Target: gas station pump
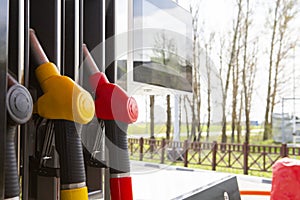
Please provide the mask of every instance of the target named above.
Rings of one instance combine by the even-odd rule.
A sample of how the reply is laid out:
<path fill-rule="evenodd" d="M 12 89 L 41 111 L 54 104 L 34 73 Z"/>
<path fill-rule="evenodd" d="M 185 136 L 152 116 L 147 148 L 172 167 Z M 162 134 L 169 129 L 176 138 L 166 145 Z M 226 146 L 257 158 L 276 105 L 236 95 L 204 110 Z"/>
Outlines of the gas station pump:
<path fill-rule="evenodd" d="M 103 161 L 103 165 L 96 164 L 98 168 L 108 167 L 110 172 L 109 181 L 112 200 L 133 200 L 129 158 L 127 147 L 127 132 L 128 124 L 136 121 L 138 113 L 137 105 L 134 99 L 130 97 L 118 86 L 109 82 L 107 76 L 112 83 L 113 72 L 106 70 L 107 75 L 99 71 L 94 62 L 88 66 L 90 85 L 96 93 L 95 102 L 90 94 L 77 84 L 79 75 L 78 68 L 81 63 L 84 49 L 84 57 L 93 61 L 86 48 L 82 49 L 82 40 L 86 41 L 93 48 L 107 38 L 114 35 L 114 26 L 110 24 L 114 19 L 114 0 L 98 1 L 55 1 L 43 2 L 36 0 L 26 1 L 2 1 L 0 9 L 5 20 L 0 22 L 0 28 L 3 32 L 0 42 L 5 49 L 0 48 L 0 71 L 1 81 L 8 78 L 8 83 L 4 82 L 0 85 L 1 93 L 0 103 L 1 119 L 0 133 L 1 143 L 0 160 L 4 167 L 0 163 L 0 199 L 45 199 L 50 200 L 67 199 L 88 199 L 87 182 L 82 143 L 80 136 L 83 125 L 87 124 L 93 119 L 100 127 L 104 129 L 109 158 Z M 17 75 L 19 80 L 25 87 L 21 85 L 9 74 L 8 70 Z M 114 47 L 105 46 L 102 50 L 106 52 L 114 52 Z M 30 27 L 36 30 L 40 37 L 39 42 L 34 32 Z M 102 64 L 108 62 L 109 58 L 103 56 Z M 91 181 L 96 181 L 103 177 L 99 175 Z M 7 66 L 8 58 L 9 53 L 10 66 Z M 18 124 L 26 124 L 19 128 Z M 89 138 L 89 132 L 84 132 Z M 16 137 L 19 145 L 16 147 Z M 89 174 L 97 173 L 96 170 Z M 102 187 L 100 179 L 99 186 Z M 6 52 L 9 46 L 10 51 Z"/>
<path fill-rule="evenodd" d="M 87 190 L 83 156 L 81 141 L 79 136 L 80 128 L 80 124 L 86 124 L 93 118 L 95 110 L 93 100 L 90 94 L 83 89 L 71 79 L 65 76 L 61 76 L 58 70 L 54 64 L 48 61 L 48 59 L 39 43 L 33 30 L 30 30 L 30 50 L 31 56 L 36 67 L 35 72 L 36 76 L 44 94 L 40 97 L 38 99 L 34 106 L 34 112 L 44 118 L 53 120 L 55 133 L 55 145 L 59 154 L 60 168 L 60 180 L 61 184 L 60 199 L 66 200 L 73 199 L 88 199 L 88 194 Z"/>
<path fill-rule="evenodd" d="M 96 115 L 98 119 L 104 120 L 105 126 L 106 145 L 109 152 L 108 165 L 110 172 L 110 195 L 112 200 L 133 200 L 132 189 L 132 184 L 130 174 L 130 167 L 127 140 L 127 132 L 128 124 L 135 122 L 138 116 L 138 107 L 134 98 L 127 95 L 125 91 L 121 89 L 118 85 L 110 83 L 104 73 L 100 72 L 89 52 L 86 46 L 83 44 L 84 67 L 87 67 L 90 73 L 89 79 L 91 87 L 95 92 L 95 103 Z"/>

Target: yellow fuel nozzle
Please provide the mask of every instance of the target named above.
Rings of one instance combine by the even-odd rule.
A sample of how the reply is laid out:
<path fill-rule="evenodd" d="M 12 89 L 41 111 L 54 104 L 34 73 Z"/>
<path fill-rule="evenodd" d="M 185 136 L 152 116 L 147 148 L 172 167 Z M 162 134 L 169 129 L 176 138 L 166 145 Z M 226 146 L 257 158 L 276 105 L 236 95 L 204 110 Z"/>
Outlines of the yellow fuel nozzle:
<path fill-rule="evenodd" d="M 36 76 L 44 93 L 37 101 L 34 106 L 34 112 L 45 118 L 50 119 L 63 119 L 80 123 L 85 124 L 92 120 L 94 116 L 95 111 L 94 102 L 92 96 L 86 91 L 77 84 L 70 78 L 65 76 L 61 76 L 57 68 L 53 63 L 49 62 L 39 43 L 33 30 L 30 30 L 30 47 L 31 57 L 33 57 L 38 67 L 35 69 Z"/>

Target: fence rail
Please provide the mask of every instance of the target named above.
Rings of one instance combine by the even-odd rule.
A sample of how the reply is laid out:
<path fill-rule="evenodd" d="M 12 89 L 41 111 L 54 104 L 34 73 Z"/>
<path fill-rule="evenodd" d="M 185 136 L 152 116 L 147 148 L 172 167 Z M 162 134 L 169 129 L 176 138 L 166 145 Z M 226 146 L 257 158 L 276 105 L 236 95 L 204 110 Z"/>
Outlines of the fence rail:
<path fill-rule="evenodd" d="M 178 142 L 170 141 L 163 139 L 159 140 L 153 139 L 137 138 L 128 138 L 129 152 L 131 158 L 140 160 L 141 161 L 155 161 L 163 164 L 169 162 L 182 163 L 186 168 L 190 165 L 196 165 L 209 166 L 212 170 L 216 170 L 218 168 L 228 168 L 242 170 L 244 174 L 248 174 L 249 171 L 268 172 L 272 172 L 272 165 L 279 159 L 283 157 L 292 156 L 300 158 L 300 147 L 289 147 L 285 144 L 279 145 L 271 145 L 267 146 L 243 144 L 228 144 L 213 142 L 188 142 L 190 141 Z"/>

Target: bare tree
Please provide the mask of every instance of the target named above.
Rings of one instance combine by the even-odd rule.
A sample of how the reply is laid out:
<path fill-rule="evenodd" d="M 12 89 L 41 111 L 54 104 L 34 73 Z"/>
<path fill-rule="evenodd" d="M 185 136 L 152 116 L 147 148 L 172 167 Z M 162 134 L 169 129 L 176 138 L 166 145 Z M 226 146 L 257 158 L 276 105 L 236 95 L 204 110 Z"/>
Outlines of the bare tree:
<path fill-rule="evenodd" d="M 279 86 L 278 78 L 281 71 L 280 69 L 282 62 L 297 43 L 297 39 L 293 39 L 290 37 L 289 30 L 291 23 L 295 18 L 298 11 L 297 8 L 297 0 L 276 0 L 276 3 L 274 11 L 274 16 L 272 19 L 272 24 L 271 28 L 272 32 L 270 47 L 269 59 L 268 78 L 268 84 L 266 105 L 265 116 L 264 131 L 263 140 L 267 140 L 271 136 L 272 130 L 272 117 L 274 109 L 276 102 L 276 98 Z"/>
<path fill-rule="evenodd" d="M 244 38 L 243 45 L 244 49 L 243 60 L 242 78 L 243 82 L 244 102 L 244 107 L 245 115 L 246 123 L 245 121 L 246 126 L 245 141 L 247 143 L 249 143 L 250 137 L 250 117 L 252 98 L 254 83 L 255 78 L 256 74 L 257 58 L 257 43 L 255 40 L 252 44 L 252 52 L 250 55 L 248 54 L 249 44 L 248 38 L 249 32 L 249 28 L 251 24 L 251 20 L 249 18 L 250 11 L 249 4 L 249 0 L 247 0 L 246 3 L 246 15 L 244 21 Z"/>
<path fill-rule="evenodd" d="M 269 137 L 271 133 L 270 114 L 270 104 L 271 100 L 272 82 L 273 64 L 273 54 L 275 43 L 276 34 L 277 30 L 278 19 L 278 15 L 280 3 L 281 0 L 277 0 L 276 3 L 276 5 L 274 13 L 274 19 L 272 29 L 272 34 L 270 50 L 269 63 L 269 68 L 268 83 L 267 96 L 267 100 L 265 114 L 264 131 L 263 140 L 267 140 Z"/>
<path fill-rule="evenodd" d="M 180 107 L 179 112 L 179 117 L 178 115 L 179 119 L 179 134 L 181 132 L 182 118 L 182 108 L 181 110 L 182 106 L 182 101 L 183 97 L 181 96 L 179 96 L 179 109 Z"/>
<path fill-rule="evenodd" d="M 196 133 L 196 128 L 198 128 L 198 141 L 199 139 L 200 141 L 201 133 L 200 115 L 201 99 L 200 91 L 201 87 L 200 80 L 198 69 L 199 71 L 199 49 L 198 32 L 198 28 L 199 8 L 199 4 L 196 5 L 198 6 L 194 6 L 190 5 L 190 12 L 192 13 L 193 35 L 193 66 L 194 64 L 193 70 L 193 94 L 192 101 L 191 101 L 187 98 L 188 101 L 190 105 L 192 113 L 192 122 L 190 139 L 196 142 L 197 138 Z"/>
<path fill-rule="evenodd" d="M 153 139 L 155 138 L 154 133 L 154 109 L 155 97 L 154 95 L 150 95 L 150 138 Z"/>
<path fill-rule="evenodd" d="M 197 57 L 197 62 L 195 63 L 199 63 L 196 66 L 198 70 L 195 74 L 197 80 L 196 85 L 197 83 L 197 94 L 195 99 L 197 106 L 197 116 L 196 120 L 197 132 L 197 141 L 199 142 L 201 138 L 202 131 L 201 124 L 201 100 L 202 102 L 201 93 L 200 71 L 199 73 L 200 66 L 200 58 L 201 60 L 200 51 L 200 44 L 198 40 L 197 45 L 197 49 L 198 53 L 196 57 Z"/>
<path fill-rule="evenodd" d="M 233 38 L 231 43 L 232 45 L 230 51 L 230 56 L 228 66 L 226 70 L 225 84 L 223 80 L 221 82 L 223 86 L 222 95 L 222 140 L 221 138 L 222 143 L 226 143 L 227 139 L 226 132 L 227 121 L 226 118 L 226 114 L 227 98 L 230 80 L 230 75 L 232 68 L 233 65 L 235 61 L 236 53 L 236 48 L 238 36 L 239 28 L 241 21 L 242 4 L 242 0 L 239 0 L 238 3 L 238 10 L 237 17 L 233 33 Z M 221 75 L 222 70 L 222 66 L 220 66 L 220 78 L 222 79 L 222 74 Z M 221 60 L 224 59 L 220 57 L 220 63 L 224 62 Z"/>
<path fill-rule="evenodd" d="M 207 131 L 206 137 L 206 141 L 210 140 L 209 139 L 210 128 L 211 118 L 211 74 L 210 63 L 208 59 L 208 55 L 210 50 L 211 50 L 211 44 L 208 48 L 208 45 L 205 45 L 206 57 L 206 63 L 207 81 L 207 128 L 206 133 Z"/>
<path fill-rule="evenodd" d="M 238 117 L 237 122 L 237 143 L 241 143 L 241 139 L 242 127 L 241 121 L 242 121 L 243 103 L 243 91 L 244 90 L 240 91 L 240 104 Z"/>
<path fill-rule="evenodd" d="M 245 141 L 247 143 L 249 143 L 250 137 L 250 117 L 252 100 L 254 84 L 255 79 L 256 75 L 257 59 L 257 54 L 258 50 L 256 46 L 256 42 L 254 42 L 253 45 L 253 49 L 252 53 L 249 57 L 249 59 L 245 60 L 246 64 L 244 64 L 243 73 L 243 83 L 244 101 L 245 121 L 246 126 Z"/>
<path fill-rule="evenodd" d="M 249 22 L 249 0 L 247 0 L 247 4 L 246 15 L 244 22 L 244 46 L 243 65 L 243 70 L 242 74 L 243 84 L 244 100 L 245 104 L 244 109 L 245 107 L 246 126 L 245 142 L 248 144 L 249 143 L 250 129 L 250 105 L 249 101 L 250 99 L 249 95 L 252 95 L 252 93 L 249 94 L 248 83 L 246 79 L 247 74 L 246 76 L 247 71 L 246 71 L 248 66 L 247 59 L 248 41 Z"/>
<path fill-rule="evenodd" d="M 186 115 L 185 114 L 186 118 L 186 122 L 187 136 L 188 140 L 190 137 L 189 132 L 190 134 L 189 126 L 189 122 L 188 115 L 187 104 L 186 106 L 187 102 L 185 101 L 188 101 L 188 96 L 186 95 L 184 95 L 184 108 Z"/>
<path fill-rule="evenodd" d="M 240 45 L 242 34 L 243 34 L 240 27 L 238 35 L 236 53 L 235 58 L 235 62 L 232 66 L 232 103 L 231 122 L 231 143 L 234 143 L 235 141 L 235 134 L 237 119 L 237 109 L 238 97 L 239 87 L 240 81 L 239 83 L 240 69 L 240 65 L 239 61 L 240 57 L 240 52 L 242 48 L 242 46 Z"/>
<path fill-rule="evenodd" d="M 212 49 L 212 44 L 214 40 L 215 34 L 211 32 L 210 37 L 208 43 L 205 44 L 205 63 L 207 79 L 207 128 L 206 133 L 207 131 L 206 137 L 206 141 L 210 140 L 209 139 L 211 122 L 211 95 L 212 91 L 211 84 L 211 75 L 212 61 L 210 60 Z"/>
<path fill-rule="evenodd" d="M 166 96 L 167 104 L 167 115 L 166 130 L 166 139 L 168 140 L 170 139 L 171 127 L 171 114 L 170 99 L 170 95 L 168 95 Z"/>
<path fill-rule="evenodd" d="M 275 105 L 276 105 L 276 97 L 278 90 L 278 86 L 280 83 L 278 79 L 280 72 L 283 71 L 282 68 L 281 62 L 285 59 L 286 59 L 288 54 L 294 49 L 297 43 L 297 39 L 293 41 L 294 40 L 288 40 L 288 27 L 291 21 L 295 17 L 297 10 L 293 10 L 297 5 L 297 1 L 291 0 L 293 1 L 287 1 L 283 6 L 281 16 L 282 14 L 282 16 L 279 21 L 280 26 L 278 27 L 279 29 L 278 48 L 275 63 L 275 71 L 274 84 L 273 91 L 271 97 L 272 97 L 271 106 L 271 117 L 273 113 Z M 272 117 L 271 119 L 271 125 L 272 123 Z"/>

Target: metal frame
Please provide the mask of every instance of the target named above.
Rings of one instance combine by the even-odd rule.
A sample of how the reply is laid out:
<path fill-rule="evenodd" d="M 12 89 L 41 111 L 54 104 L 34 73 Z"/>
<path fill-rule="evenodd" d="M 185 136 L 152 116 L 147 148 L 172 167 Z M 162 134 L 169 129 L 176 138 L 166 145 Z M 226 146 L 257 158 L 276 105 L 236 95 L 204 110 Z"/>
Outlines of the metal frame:
<path fill-rule="evenodd" d="M 100 70 L 101 71 L 105 71 L 101 68 L 104 67 L 104 61 L 105 52 L 103 48 L 105 37 L 104 31 L 105 29 L 104 25 L 105 15 L 102 13 L 105 13 L 105 1 L 93 0 L 84 0 L 83 11 L 83 43 L 86 45 Z M 88 90 L 91 90 L 89 82 L 88 76 L 83 74 L 88 74 L 87 70 L 84 68 L 80 70 L 81 72 L 81 85 Z"/>
<path fill-rule="evenodd" d="M 105 2 L 105 10 L 103 14 L 105 15 L 104 30 L 105 35 L 104 36 L 106 41 L 110 38 L 114 36 L 115 36 L 115 1 L 117 0 L 104 0 Z M 111 83 L 115 83 L 115 63 L 113 58 L 115 57 L 115 43 L 114 39 L 110 39 L 110 46 L 106 46 L 104 41 L 104 56 L 105 54 L 104 61 L 104 71 L 108 79 Z M 104 170 L 104 179 L 105 183 L 104 190 L 104 199 L 110 199 L 110 169 L 108 168 Z M 109 149 L 110 148 L 106 147 L 107 152 L 105 152 L 107 158 L 109 154 Z M 108 62 L 113 61 L 112 64 Z M 104 140 L 107 140 L 107 136 L 106 139 Z M 109 160 L 109 157 L 108 159 L 105 160 Z"/>
<path fill-rule="evenodd" d="M 19 53 L 20 65 L 24 64 L 24 75 L 23 73 L 24 86 L 28 88 L 29 86 L 29 0 L 24 0 L 26 1 L 19 0 L 19 29 L 21 33 L 20 32 L 19 39 L 19 48 Z M 21 126 L 20 143 L 20 163 L 22 167 L 20 165 L 20 174 L 22 177 L 22 198 L 23 200 L 27 200 L 28 198 L 28 194 L 29 172 L 29 167 L 28 146 L 29 136 L 28 132 L 28 128 L 27 124 Z M 22 53 L 22 49 L 23 51 L 23 56 Z"/>
<path fill-rule="evenodd" d="M 0 199 L 4 199 L 4 188 L 5 176 L 4 171 L 5 151 L 5 147 L 6 135 L 5 137 L 6 129 L 6 122 L 7 118 L 6 113 L 6 106 L 5 102 L 6 100 L 7 80 L 8 58 L 8 36 L 9 22 L 8 24 L 9 16 L 9 1 L 7 0 L 0 0 L 0 36 L 0 92 L 0 146 Z"/>
<path fill-rule="evenodd" d="M 47 56 L 51 62 L 55 63 L 59 71 L 62 71 L 63 60 L 61 52 L 63 47 L 62 44 L 62 17 L 64 5 L 64 0 L 46 1 L 30 0 L 30 12 L 28 12 L 28 20 L 30 20 L 30 28 L 34 29 L 41 44 Z M 42 199 L 59 199 L 60 191 L 56 189 L 60 188 L 59 179 L 52 174 L 48 177 L 39 175 L 36 171 L 37 167 L 33 161 L 28 158 L 34 155 L 35 146 L 32 140 L 36 140 L 33 129 L 24 136 L 24 174 L 26 182 L 23 185 L 24 190 L 27 194 L 23 199 L 33 198 Z M 35 66 L 30 66 L 30 75 L 29 79 L 31 88 L 35 88 L 37 93 L 35 98 L 42 94 L 40 87 L 36 80 L 34 72 Z M 55 163 L 58 158 L 57 154 L 53 153 L 52 159 L 56 161 L 52 162 Z M 26 34 L 25 42 L 29 42 L 29 38 Z M 29 45 L 28 43 L 27 51 L 29 54 Z M 56 173 L 52 171 L 50 171 L 45 173 Z M 25 33 L 28 34 L 28 29 Z"/>
<path fill-rule="evenodd" d="M 106 5 L 105 8 L 105 40 L 106 40 L 114 36 L 115 36 L 115 0 L 105 0 Z M 111 46 L 105 46 L 105 72 L 108 79 L 111 83 L 115 83 L 115 66 L 114 57 L 115 55 L 114 40 L 109 39 L 111 40 L 110 45 Z"/>
<path fill-rule="evenodd" d="M 102 50 L 100 45 L 103 43 L 104 39 L 105 40 L 103 32 L 104 28 L 103 26 L 104 22 L 104 17 L 102 12 L 98 12 L 105 10 L 104 1 L 103 2 L 98 0 L 84 0 L 83 25 L 83 41 L 87 46 L 93 56 L 94 59 L 98 67 L 102 67 L 103 65 L 103 61 Z M 99 70 L 102 71 L 104 70 Z"/>
<path fill-rule="evenodd" d="M 72 78 L 75 82 L 79 82 L 79 67 L 82 62 L 82 57 L 83 57 L 82 53 L 83 33 L 83 28 L 82 24 L 83 20 L 82 14 L 83 16 L 83 0 L 77 0 L 73 1 L 65 0 L 64 5 L 62 24 L 64 28 L 62 43 L 64 44 L 64 48 L 62 50 L 62 59 L 64 60 L 63 65 L 63 74 Z"/>
<path fill-rule="evenodd" d="M 8 67 L 9 71 L 16 75 L 16 79 L 22 84 L 28 87 L 29 79 L 29 39 L 28 35 L 29 25 L 29 0 L 11 0 L 9 7 L 9 36 L 8 41 L 9 45 L 8 54 Z M 17 139 L 17 150 L 19 175 L 22 176 L 22 195 L 23 199 L 28 199 L 28 178 L 29 166 L 28 159 L 29 161 L 28 153 L 27 144 L 29 140 L 28 135 L 27 125 L 23 125 L 18 128 Z"/>
<path fill-rule="evenodd" d="M 21 14 L 20 11 L 21 9 L 18 0 L 12 0 L 10 1 L 9 10 L 11 11 L 9 14 L 9 36 L 8 41 L 9 45 L 8 52 L 8 67 L 11 72 L 18 77 L 19 77 L 19 70 L 18 70 L 20 66 L 19 53 L 19 47 L 20 49 L 18 38 L 19 40 L 19 35 L 21 35 L 19 29 L 19 18 Z"/>
<path fill-rule="evenodd" d="M 105 5 L 105 1 L 95 0 L 84 0 L 82 21 L 83 27 L 83 43 L 87 45 L 87 47 L 92 55 L 97 65 L 100 69 L 100 71 L 103 71 L 102 67 L 104 67 L 104 63 L 105 59 L 104 58 L 105 52 L 103 48 L 104 47 L 105 33 L 104 35 L 105 29 L 104 24 L 105 16 L 104 14 L 106 10 Z M 89 166 L 85 163 L 86 164 L 85 168 L 87 177 L 87 185 L 89 189 L 90 194 L 97 192 L 102 196 L 103 194 L 103 174 L 105 174 L 104 170 L 100 168 L 97 168 Z M 81 81 L 83 87 L 90 90 L 90 87 L 88 77 L 86 74 L 89 74 L 85 68 L 80 70 L 83 74 L 81 74 Z M 106 196 L 105 199 L 109 199 Z"/>

